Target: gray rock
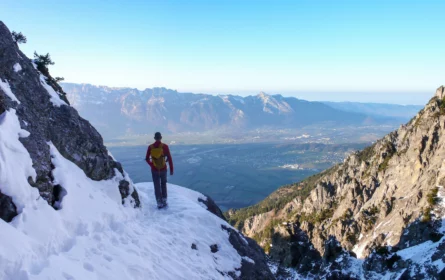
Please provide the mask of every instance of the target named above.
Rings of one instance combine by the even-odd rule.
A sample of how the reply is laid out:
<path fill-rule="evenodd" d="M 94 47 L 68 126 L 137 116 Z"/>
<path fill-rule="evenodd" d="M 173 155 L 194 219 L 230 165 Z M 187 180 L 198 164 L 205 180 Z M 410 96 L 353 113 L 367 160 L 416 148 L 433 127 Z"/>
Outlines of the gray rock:
<path fill-rule="evenodd" d="M 207 196 L 206 195 L 206 200 L 204 200 L 200 198 L 198 198 L 198 201 L 206 205 L 207 206 L 207 210 L 214 214 L 225 221 L 226 221 L 226 219 L 223 213 L 211 197 Z"/>
<path fill-rule="evenodd" d="M 0 113 L 10 109 L 15 109 L 23 129 L 31 133 L 29 137 L 20 139 L 32 158 L 33 166 L 37 174 L 36 181 L 28 180 L 31 185 L 39 190 L 40 195 L 52 206 L 56 200 L 54 190 L 51 159 L 48 142 L 52 143 L 64 157 L 71 161 L 84 171 L 87 176 L 94 180 L 104 180 L 112 178 L 119 173 L 124 176 L 121 165 L 110 156 L 104 144 L 101 136 L 88 121 L 80 117 L 76 110 L 68 105 L 54 106 L 50 100 L 50 95 L 40 82 L 41 73 L 34 68 L 32 61 L 25 56 L 14 42 L 8 28 L 0 21 L 0 78 L 7 81 L 12 91 L 20 102 L 19 104 L 11 99 L 0 89 Z M 131 200 L 135 207 L 139 206 L 138 194 L 135 190 L 130 194 L 131 187 L 129 182 L 125 183 L 121 182 L 118 187 L 125 198 L 131 194 Z M 49 83 L 62 99 L 65 95 L 61 88 L 57 84 Z M 14 72 L 13 67 L 16 63 L 20 64 L 22 71 Z"/>
<path fill-rule="evenodd" d="M 221 229 L 228 232 L 229 236 L 229 241 L 236 250 L 240 256 L 249 258 L 253 263 L 243 258 L 240 270 L 241 274 L 240 279 L 251 280 L 258 279 L 275 279 L 268 266 L 264 251 L 255 241 L 242 235 L 241 233 L 227 226 L 221 225 Z M 221 210 L 210 197 L 206 196 L 206 200 L 199 198 L 198 201 L 205 204 L 207 206 L 207 210 L 225 221 L 226 220 Z M 210 248 L 213 253 L 218 250 L 217 244 L 213 244 Z M 236 278 L 234 273 L 231 278 Z"/>
<path fill-rule="evenodd" d="M 315 274 L 320 268 L 322 261 L 321 255 L 314 247 L 306 233 L 296 224 L 290 224 L 285 226 L 281 225 L 272 238 L 273 247 L 271 248 L 269 253 L 271 260 L 285 267 L 292 267 L 302 275 L 306 275 L 311 273 Z"/>
<path fill-rule="evenodd" d="M 17 210 L 13 202 L 11 197 L 5 195 L 0 192 L 0 219 L 5 220 L 3 221 L 10 222 L 17 214 Z"/>
<path fill-rule="evenodd" d="M 435 202 L 431 195 L 437 187 L 445 195 L 445 136 L 445 87 L 438 88 L 435 95 L 424 108 L 409 122 L 362 151 L 354 153 L 347 157 L 343 163 L 299 183 L 290 188 L 298 189 L 307 186 L 311 187 L 310 194 L 302 199 L 302 204 L 288 212 L 288 206 L 279 202 L 295 198 L 283 197 L 278 190 L 270 196 L 275 197 L 277 208 L 266 212 L 255 213 L 244 221 L 262 221 L 262 223 L 242 223 L 241 231 L 249 236 L 260 236 L 259 244 L 270 244 L 268 234 L 263 234 L 265 230 L 276 232 L 282 232 L 281 222 L 285 221 L 290 226 L 298 225 L 308 236 L 309 242 L 320 254 L 325 256 L 325 263 L 333 263 L 335 249 L 324 245 L 333 235 L 343 248 L 356 251 L 360 258 L 370 257 L 369 262 L 365 262 L 365 269 L 376 271 L 391 270 L 391 264 L 397 264 L 393 273 L 401 273 L 401 267 L 406 268 L 420 280 L 426 271 L 432 275 L 438 275 L 434 268 L 426 263 L 421 265 L 396 260 L 396 255 L 387 256 L 382 258 L 371 255 L 376 249 L 386 245 L 403 249 L 430 241 L 437 242 L 443 238 L 443 232 L 437 232 L 445 212 L 440 203 Z M 279 257 L 279 262 L 288 264 L 294 253 L 289 250 L 288 234 L 280 234 L 281 238 L 272 238 L 273 252 L 286 252 L 281 255 L 274 253 L 274 257 Z M 267 219 L 262 218 L 267 214 Z"/>
<path fill-rule="evenodd" d="M 231 228 L 222 225 L 221 228 L 229 233 L 229 241 L 232 245 L 237 251 L 240 256 L 248 258 L 254 262 L 249 261 L 244 258 L 243 257 L 240 270 L 241 274 L 240 279 L 248 280 L 265 279 L 275 279 L 275 276 L 271 272 L 267 264 L 264 252 L 260 246 L 253 240 L 245 237 L 240 233 Z"/>

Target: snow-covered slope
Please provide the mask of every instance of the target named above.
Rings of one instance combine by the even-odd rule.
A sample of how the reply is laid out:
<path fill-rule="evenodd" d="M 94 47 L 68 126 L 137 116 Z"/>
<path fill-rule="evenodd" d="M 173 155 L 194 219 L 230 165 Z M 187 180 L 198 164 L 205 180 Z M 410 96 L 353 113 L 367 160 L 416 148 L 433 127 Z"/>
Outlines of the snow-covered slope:
<path fill-rule="evenodd" d="M 156 209 L 152 183 L 137 184 L 143 208 L 139 209 L 122 206 L 118 188 L 114 187 L 121 178 L 97 182 L 88 178 L 82 170 L 62 156 L 53 145 L 50 144 L 55 179 L 67 192 L 61 204 L 61 209 L 57 212 L 39 197 L 37 190 L 28 186 L 25 180 L 13 189 L 11 195 L 23 199 L 22 212 L 9 224 L 0 219 L 0 279 L 175 279 L 231 279 L 231 274 L 239 277 L 242 258 L 229 241 L 229 233 L 221 228 L 221 224 L 230 227 L 226 222 L 208 211 L 206 205 L 198 201 L 208 199 L 201 194 L 178 186 L 169 185 L 170 205 L 168 209 L 160 211 Z M 32 169 L 31 161 L 24 161 L 14 172 L 21 174 Z M 21 155 L 26 157 L 26 150 L 16 143 L 18 148 L 15 152 L 19 160 Z M 211 249 L 215 244 L 218 251 L 213 253 Z"/>
<path fill-rule="evenodd" d="M 61 279 L 73 280 L 108 279 L 274 279 L 267 265 L 264 253 L 254 241 L 243 236 L 228 224 L 211 198 L 184 188 L 169 185 L 170 208 L 160 211 L 154 206 L 153 189 L 150 183 L 135 186 L 121 165 L 108 152 L 99 133 L 71 107 L 57 81 L 50 76 L 47 68 L 38 67 L 19 50 L 6 26 L 0 22 L 0 280 Z M 140 189 L 141 202 L 136 188 Z"/>

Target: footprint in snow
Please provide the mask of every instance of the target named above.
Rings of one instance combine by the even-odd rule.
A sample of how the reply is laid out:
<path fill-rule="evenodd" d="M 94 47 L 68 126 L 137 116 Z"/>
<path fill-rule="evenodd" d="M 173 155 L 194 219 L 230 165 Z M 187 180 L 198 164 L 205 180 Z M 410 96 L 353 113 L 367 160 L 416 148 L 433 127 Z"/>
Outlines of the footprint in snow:
<path fill-rule="evenodd" d="M 75 278 L 71 275 L 67 273 L 63 272 L 62 275 L 63 276 L 65 280 L 75 280 Z"/>
<path fill-rule="evenodd" d="M 103 257 L 105 257 L 103 258 L 109 262 L 113 261 L 113 258 L 112 257 L 108 255 L 104 255 Z"/>
<path fill-rule="evenodd" d="M 93 265 L 92 265 L 89 263 L 85 262 L 83 265 L 84 269 L 91 272 L 94 272 L 94 268 Z"/>

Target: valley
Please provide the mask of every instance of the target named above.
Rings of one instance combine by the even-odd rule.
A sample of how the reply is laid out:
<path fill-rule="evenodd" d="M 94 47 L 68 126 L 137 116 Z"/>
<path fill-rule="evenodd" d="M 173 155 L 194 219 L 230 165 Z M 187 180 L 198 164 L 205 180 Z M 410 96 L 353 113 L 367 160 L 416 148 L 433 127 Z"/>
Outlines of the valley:
<path fill-rule="evenodd" d="M 180 185 L 210 195 L 223 210 L 246 207 L 257 203 L 281 186 L 300 181 L 333 165 L 342 161 L 349 153 L 362 148 L 367 144 L 362 143 L 340 144 L 323 144 L 317 143 L 291 144 L 254 143 L 233 145 L 229 144 L 177 145 L 170 145 L 175 167 L 175 175 L 168 178 L 169 183 Z M 146 145 L 140 146 L 109 147 L 112 154 L 123 166 L 135 183 L 151 181 L 151 173 L 145 161 Z"/>

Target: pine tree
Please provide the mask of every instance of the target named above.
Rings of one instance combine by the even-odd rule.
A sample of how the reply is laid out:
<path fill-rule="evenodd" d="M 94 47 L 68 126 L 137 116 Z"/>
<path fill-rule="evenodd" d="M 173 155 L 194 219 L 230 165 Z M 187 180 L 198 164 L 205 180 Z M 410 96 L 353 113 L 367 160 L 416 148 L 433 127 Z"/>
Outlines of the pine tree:
<path fill-rule="evenodd" d="M 16 44 L 20 44 L 24 43 L 23 44 L 27 42 L 27 40 L 26 36 L 25 36 L 20 32 L 18 33 L 14 31 L 13 30 L 12 35 L 13 39 Z"/>
<path fill-rule="evenodd" d="M 51 59 L 50 54 L 48 53 L 45 55 L 40 55 L 36 52 L 34 52 L 34 61 L 38 68 L 42 67 L 46 67 L 50 65 L 54 65 L 55 64 Z"/>

